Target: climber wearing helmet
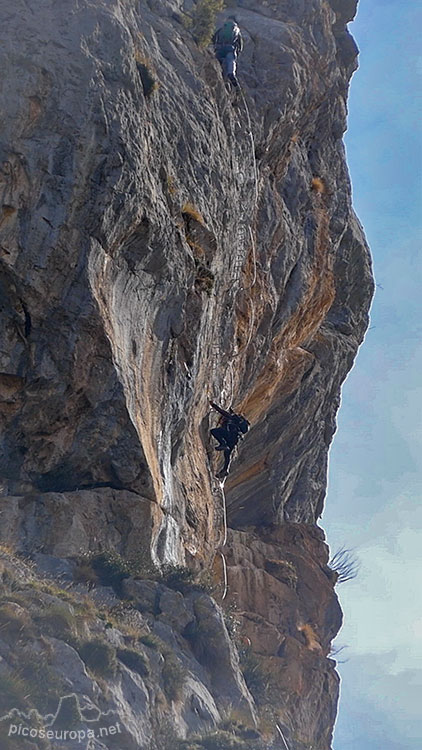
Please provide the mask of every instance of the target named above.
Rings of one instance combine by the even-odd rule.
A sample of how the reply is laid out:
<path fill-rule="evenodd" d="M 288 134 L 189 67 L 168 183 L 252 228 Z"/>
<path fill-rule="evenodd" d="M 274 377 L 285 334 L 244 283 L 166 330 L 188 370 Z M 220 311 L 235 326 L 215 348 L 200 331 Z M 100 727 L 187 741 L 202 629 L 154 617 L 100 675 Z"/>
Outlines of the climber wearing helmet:
<path fill-rule="evenodd" d="M 224 77 L 228 79 L 235 88 L 239 88 L 239 84 L 236 75 L 236 63 L 238 54 L 243 50 L 243 42 L 240 30 L 234 16 L 230 16 L 224 23 L 215 33 L 212 39 L 216 56 L 222 67 Z"/>
<path fill-rule="evenodd" d="M 222 479 L 228 475 L 232 452 L 244 434 L 248 432 L 250 424 L 244 416 L 236 414 L 232 409 L 226 411 L 210 400 L 211 406 L 222 415 L 221 426 L 210 430 L 211 434 L 217 439 L 219 444 L 215 447 L 217 451 L 224 451 L 224 455 L 225 461 L 222 469 L 217 476 Z"/>

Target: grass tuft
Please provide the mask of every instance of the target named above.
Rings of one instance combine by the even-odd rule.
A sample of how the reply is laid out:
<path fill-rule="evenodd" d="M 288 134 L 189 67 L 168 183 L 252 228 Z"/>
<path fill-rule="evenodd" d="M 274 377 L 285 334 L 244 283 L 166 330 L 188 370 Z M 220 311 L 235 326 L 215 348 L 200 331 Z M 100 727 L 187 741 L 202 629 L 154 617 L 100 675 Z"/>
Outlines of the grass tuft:
<path fill-rule="evenodd" d="M 137 68 L 140 76 L 144 94 L 146 98 L 151 97 L 154 92 L 160 87 L 160 83 L 157 78 L 151 62 L 138 48 L 135 52 L 135 59 Z"/>
<path fill-rule="evenodd" d="M 311 189 L 315 192 L 321 194 L 325 193 L 326 189 L 325 183 L 322 179 L 318 177 L 313 177 L 311 183 Z"/>
<path fill-rule="evenodd" d="M 205 223 L 202 215 L 196 207 L 190 202 L 186 202 L 182 208 L 182 215 L 186 218 L 190 218 L 202 225 Z"/>
<path fill-rule="evenodd" d="M 125 648 L 119 648 L 117 651 L 117 658 L 130 669 L 138 673 L 142 677 L 148 677 L 150 673 L 149 663 L 147 657 L 141 653 L 133 649 Z"/>
<path fill-rule="evenodd" d="M 105 678 L 115 676 L 117 668 L 116 649 L 108 643 L 98 638 L 92 640 L 86 641 L 79 645 L 78 650 L 80 656 L 86 665 L 93 673 Z"/>

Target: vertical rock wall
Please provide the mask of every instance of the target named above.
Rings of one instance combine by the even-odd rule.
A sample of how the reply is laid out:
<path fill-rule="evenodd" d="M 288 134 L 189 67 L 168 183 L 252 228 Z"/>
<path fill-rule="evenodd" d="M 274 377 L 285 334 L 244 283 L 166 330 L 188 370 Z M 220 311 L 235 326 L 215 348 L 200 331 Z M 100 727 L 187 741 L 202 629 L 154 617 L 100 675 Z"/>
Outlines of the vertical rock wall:
<path fill-rule="evenodd" d="M 126 557 L 140 551 L 150 564 L 187 564 L 198 573 L 213 566 L 215 577 L 224 577 L 217 551 L 224 537 L 224 505 L 230 532 L 224 560 L 228 566 L 229 598 L 240 611 L 245 643 L 284 674 L 278 719 L 295 750 L 329 748 L 337 694 L 337 677 L 326 657 L 340 620 L 322 537 L 315 524 L 323 509 L 328 450 L 334 431 L 341 387 L 366 330 L 373 286 L 367 244 L 352 207 L 342 137 L 346 127 L 348 84 L 356 65 L 357 48 L 346 27 L 357 9 L 354 0 L 264 2 L 242 0 L 234 7 L 246 45 L 238 65 L 242 92 L 235 100 L 227 91 L 212 52 L 200 49 L 183 23 L 193 4 L 174 0 L 70 0 L 66 5 L 49 0 L 20 0 L 0 10 L 2 82 L 0 92 L 0 273 L 2 319 L 0 357 L 0 504 L 2 541 L 29 556 L 35 553 L 75 561 L 78 555 L 111 548 Z M 253 424 L 237 455 L 223 493 L 215 477 L 219 459 L 210 442 L 208 429 L 216 424 L 208 398 L 242 411 Z M 254 591 L 274 589 L 272 606 Z M 286 576 L 292 564 L 297 578 Z M 313 681 L 313 668 L 324 680 Z"/>

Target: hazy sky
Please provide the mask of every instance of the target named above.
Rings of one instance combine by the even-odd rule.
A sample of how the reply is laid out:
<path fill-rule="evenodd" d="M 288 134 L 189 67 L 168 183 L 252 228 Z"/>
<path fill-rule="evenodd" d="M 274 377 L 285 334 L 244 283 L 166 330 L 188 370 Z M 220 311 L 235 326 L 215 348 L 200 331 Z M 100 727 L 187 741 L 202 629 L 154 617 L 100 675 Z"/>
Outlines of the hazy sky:
<path fill-rule="evenodd" d="M 349 26 L 360 47 L 360 69 L 352 80 L 349 108 L 349 131 L 346 138 L 349 165 L 353 183 L 355 208 L 364 226 L 373 253 L 377 290 L 372 310 L 371 326 L 354 368 L 345 385 L 337 433 L 330 456 L 330 484 L 322 523 L 333 551 L 342 545 L 355 547 L 362 566 L 358 578 L 337 588 L 346 619 L 336 643 L 347 647 L 338 658 L 348 660 L 338 666 L 342 677 L 342 694 L 333 750 L 420 750 L 422 743 L 422 604 L 421 599 L 422 457 L 422 221 L 422 67 L 421 54 L 422 0 L 361 0 L 357 20 Z"/>

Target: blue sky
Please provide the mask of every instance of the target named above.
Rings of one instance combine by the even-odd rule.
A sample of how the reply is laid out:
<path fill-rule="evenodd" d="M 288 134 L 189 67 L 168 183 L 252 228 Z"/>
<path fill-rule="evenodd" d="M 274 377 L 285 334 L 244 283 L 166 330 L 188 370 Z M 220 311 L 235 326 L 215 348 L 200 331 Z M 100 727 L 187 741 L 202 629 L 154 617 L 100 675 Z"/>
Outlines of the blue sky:
<path fill-rule="evenodd" d="M 355 548 L 362 565 L 358 578 L 337 588 L 346 619 L 335 644 L 347 646 L 339 656 L 342 681 L 340 709 L 335 731 L 334 750 L 421 750 L 422 665 L 421 538 L 422 522 L 422 430 L 421 425 L 422 401 L 422 59 L 421 54 L 422 4 L 420 0 L 361 0 L 357 19 L 349 27 L 360 47 L 360 68 L 352 80 L 349 104 L 349 129 L 346 140 L 356 210 L 364 226 L 373 255 L 377 289 L 371 317 L 371 326 L 354 368 L 344 386 L 338 431 L 331 451 L 329 489 L 322 523 L 333 551 L 343 545 Z"/>

